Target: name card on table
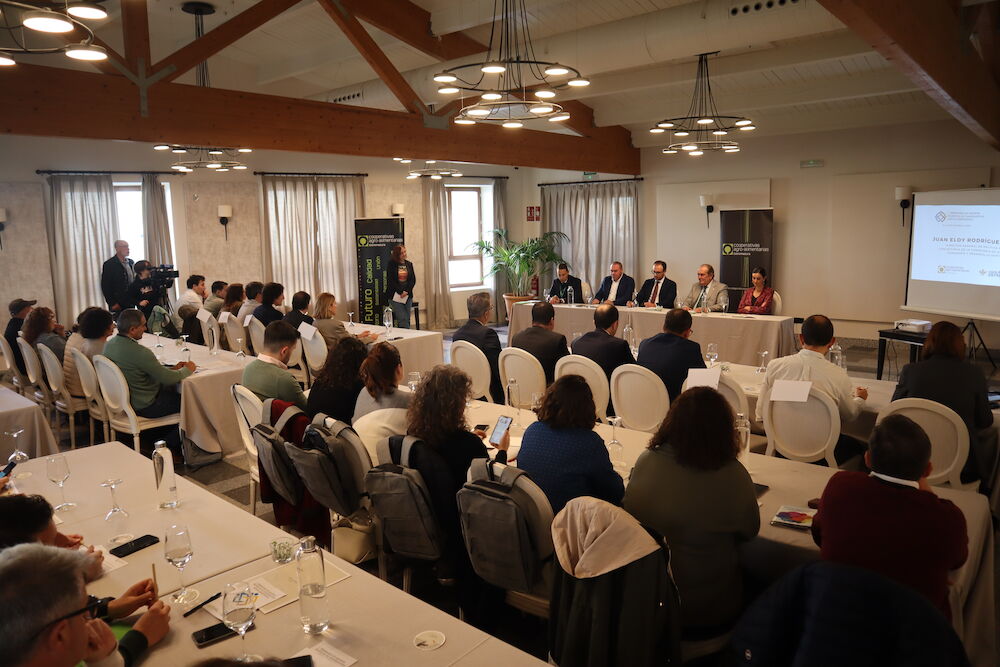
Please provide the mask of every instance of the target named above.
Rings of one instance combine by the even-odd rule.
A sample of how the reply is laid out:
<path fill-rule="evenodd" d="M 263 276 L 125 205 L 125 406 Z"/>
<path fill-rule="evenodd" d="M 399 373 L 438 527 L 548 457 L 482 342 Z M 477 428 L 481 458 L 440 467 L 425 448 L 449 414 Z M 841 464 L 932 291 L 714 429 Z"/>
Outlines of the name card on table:
<path fill-rule="evenodd" d="M 225 324 L 229 320 L 232 315 L 229 311 L 221 311 L 218 322 L 221 324 Z"/>
<path fill-rule="evenodd" d="M 211 312 L 206 309 L 202 308 L 197 311 L 197 319 L 202 322 L 207 322 L 212 318 Z"/>
<path fill-rule="evenodd" d="M 253 316 L 252 314 L 248 315 L 247 315 L 243 323 L 244 327 L 249 327 Z"/>
<path fill-rule="evenodd" d="M 710 369 L 689 369 L 687 380 L 687 389 L 695 387 L 704 386 L 717 390 L 721 379 L 721 367 L 718 366 Z"/>
<path fill-rule="evenodd" d="M 800 402 L 807 402 L 812 385 L 812 381 L 780 380 L 775 380 L 770 396 L 770 400 L 775 401 Z"/>
<path fill-rule="evenodd" d="M 312 340 L 317 331 L 316 327 L 307 323 L 308 322 L 303 322 L 299 324 L 298 330 L 302 337 L 307 340 Z"/>

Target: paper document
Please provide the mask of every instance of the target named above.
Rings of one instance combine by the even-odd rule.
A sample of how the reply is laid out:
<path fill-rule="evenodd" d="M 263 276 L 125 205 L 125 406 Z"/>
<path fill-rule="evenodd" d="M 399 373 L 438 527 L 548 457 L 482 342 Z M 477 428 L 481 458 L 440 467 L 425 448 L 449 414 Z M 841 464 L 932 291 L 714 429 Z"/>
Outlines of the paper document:
<path fill-rule="evenodd" d="M 721 367 L 716 367 L 709 369 L 689 369 L 687 380 L 687 389 L 695 387 L 706 386 L 714 389 L 718 389 L 721 376 Z"/>
<path fill-rule="evenodd" d="M 262 594 L 257 609 L 266 614 L 281 608 L 299 599 L 299 588 L 296 564 L 294 562 L 278 566 L 254 577 L 245 580 L 252 585 L 255 591 Z M 330 556 L 325 556 L 325 574 L 327 587 L 344 580 L 350 576 L 336 565 Z M 211 613 L 222 621 L 221 599 L 205 606 Z"/>
<path fill-rule="evenodd" d="M 220 324 L 225 324 L 229 320 L 232 315 L 229 311 L 221 311 L 220 315 L 218 320 Z"/>
<path fill-rule="evenodd" d="M 264 578 L 264 574 L 246 580 L 255 596 L 255 606 L 257 610 L 263 611 L 265 607 L 278 600 L 285 597 L 286 593 L 276 587 Z M 220 620 L 223 620 L 223 598 L 221 597 L 206 605 L 205 609 L 210 613 Z"/>
<path fill-rule="evenodd" d="M 128 563 L 124 559 L 117 557 L 110 553 L 108 549 L 103 545 L 94 545 L 94 550 L 103 552 L 103 558 L 101 577 L 111 572 L 126 566 Z M 81 545 L 80 549 L 85 551 L 86 547 Z"/>
<path fill-rule="evenodd" d="M 313 659 L 313 667 L 349 667 L 358 661 L 352 657 L 336 648 L 332 644 L 332 638 L 326 638 L 323 642 L 315 646 L 300 652 L 292 657 L 311 656 Z"/>
<path fill-rule="evenodd" d="M 197 319 L 202 322 L 208 322 L 212 316 L 211 312 L 206 309 L 202 308 L 197 311 Z"/>
<path fill-rule="evenodd" d="M 302 322 L 298 327 L 298 330 L 304 339 L 308 340 L 312 340 L 317 331 L 316 327 L 306 322 Z"/>
<path fill-rule="evenodd" d="M 393 301 L 398 303 L 405 304 L 409 297 L 404 297 L 399 293 L 395 293 L 392 298 Z"/>
<path fill-rule="evenodd" d="M 812 385 L 812 381 L 780 380 L 775 380 L 770 396 L 771 401 L 806 402 L 808 399 L 810 390 Z"/>
<path fill-rule="evenodd" d="M 253 317 L 252 313 L 244 319 L 244 323 L 243 323 L 245 327 L 249 327 Z"/>

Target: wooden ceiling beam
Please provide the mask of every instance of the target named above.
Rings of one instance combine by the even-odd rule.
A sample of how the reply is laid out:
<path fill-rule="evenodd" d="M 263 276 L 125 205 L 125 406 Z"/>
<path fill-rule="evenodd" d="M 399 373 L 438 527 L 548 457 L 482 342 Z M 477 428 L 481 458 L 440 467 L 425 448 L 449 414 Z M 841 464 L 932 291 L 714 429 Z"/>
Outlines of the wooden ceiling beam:
<path fill-rule="evenodd" d="M 148 14 L 146 0 L 121 0 L 120 4 L 124 46 L 124 58 L 129 70 L 140 77 L 144 76 L 151 64 L 150 59 L 150 44 Z"/>
<path fill-rule="evenodd" d="M 340 0 L 341 4 L 356 17 L 395 37 L 421 52 L 443 61 L 451 60 L 486 51 L 486 47 L 460 32 L 437 36 L 432 33 L 430 12 L 412 2 L 395 0 Z"/>
<path fill-rule="evenodd" d="M 261 0 L 254 5 L 158 62 L 152 68 L 151 75 L 155 75 L 172 66 L 172 70 L 157 81 L 163 83 L 173 81 L 196 66 L 251 32 L 279 14 L 297 4 L 301 0 Z M 123 5 L 135 0 L 123 0 Z"/>
<path fill-rule="evenodd" d="M 401 154 L 466 162 L 624 174 L 640 173 L 640 151 L 623 142 L 615 145 L 589 138 L 529 130 L 511 131 L 483 124 L 467 127 L 427 128 L 421 115 L 171 83 L 160 83 L 149 88 L 148 116 L 141 115 L 138 106 L 139 89 L 124 77 L 34 65 L 22 64 L 4 74 L 5 106 L 0 118 L 0 133 L 149 142 L 171 142 L 192 145 L 247 145 L 260 149 L 387 157 Z M 68 115 L 61 112 L 67 104 L 66 90 L 76 111 Z"/>
<path fill-rule="evenodd" d="M 417 94 L 398 70 L 392 63 L 367 31 L 341 0 L 317 0 L 320 5 L 340 28 L 376 73 L 406 110 L 411 113 L 429 113 Z"/>
<path fill-rule="evenodd" d="M 991 71 L 965 38 L 960 20 L 950 4 L 934 0 L 819 0 L 820 4 L 848 27 L 865 39 L 952 115 L 981 139 L 1000 150 L 1000 88 Z"/>

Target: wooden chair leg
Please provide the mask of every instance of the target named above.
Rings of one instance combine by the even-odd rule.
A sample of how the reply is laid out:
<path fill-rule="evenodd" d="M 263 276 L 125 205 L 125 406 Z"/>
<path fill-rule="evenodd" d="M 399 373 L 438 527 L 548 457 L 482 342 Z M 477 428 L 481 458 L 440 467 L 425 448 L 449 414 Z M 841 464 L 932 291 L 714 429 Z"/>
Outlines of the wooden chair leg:
<path fill-rule="evenodd" d="M 88 414 L 89 430 L 89 446 L 94 446 L 95 442 L 95 437 L 94 418 Z"/>
<path fill-rule="evenodd" d="M 137 453 L 141 452 L 140 451 L 140 436 L 138 432 L 133 434 L 134 448 Z"/>
<path fill-rule="evenodd" d="M 68 422 L 70 433 L 71 449 L 75 450 L 76 445 L 75 442 L 75 414 L 71 409 L 68 414 Z"/>
<path fill-rule="evenodd" d="M 411 588 L 412 580 L 412 569 L 410 566 L 406 566 L 403 571 L 403 575 L 402 590 L 407 593 L 409 593 Z"/>

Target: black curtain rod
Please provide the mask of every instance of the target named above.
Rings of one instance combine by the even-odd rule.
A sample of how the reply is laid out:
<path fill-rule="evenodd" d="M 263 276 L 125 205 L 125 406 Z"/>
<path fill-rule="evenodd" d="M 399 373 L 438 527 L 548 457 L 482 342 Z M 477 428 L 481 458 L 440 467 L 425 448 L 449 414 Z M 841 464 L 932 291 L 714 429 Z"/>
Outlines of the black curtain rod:
<path fill-rule="evenodd" d="M 464 174 L 459 178 L 470 178 L 493 179 L 509 179 L 509 176 L 496 176 L 482 175 L 468 174 Z M 448 178 L 453 178 L 452 176 Z"/>
<path fill-rule="evenodd" d="M 253 175 L 282 176 L 314 176 L 337 177 L 367 177 L 368 173 L 310 173 L 288 172 L 271 172 L 253 171 Z"/>
<path fill-rule="evenodd" d="M 63 170 L 36 170 L 35 174 L 42 175 L 147 175 L 169 175 L 173 176 L 182 174 L 176 171 L 109 171 Z"/>
<path fill-rule="evenodd" d="M 544 183 L 537 185 L 540 187 L 569 185 L 588 184 L 600 184 L 605 183 L 643 181 L 643 177 L 634 177 L 636 178 L 615 179 L 588 181 L 567 182 L 549 183 Z"/>

